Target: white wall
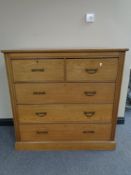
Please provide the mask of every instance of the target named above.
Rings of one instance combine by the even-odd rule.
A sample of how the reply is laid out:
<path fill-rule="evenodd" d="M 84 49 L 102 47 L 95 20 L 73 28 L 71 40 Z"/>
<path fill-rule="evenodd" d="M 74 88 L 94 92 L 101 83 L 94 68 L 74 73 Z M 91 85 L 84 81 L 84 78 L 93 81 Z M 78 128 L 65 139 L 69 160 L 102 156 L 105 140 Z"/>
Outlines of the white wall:
<path fill-rule="evenodd" d="M 131 29 L 131 19 L 130 21 L 131 12 L 130 8 L 131 4 L 131 0 L 98 0 L 39 0 L 0 0 L 0 49 L 20 49 L 39 48 L 43 49 L 50 48 L 85 48 L 104 47 L 115 48 L 113 47 L 122 48 L 124 47 L 131 48 L 131 39 L 130 35 Z M 11 116 L 11 110 L 8 89 L 4 62 L 2 53 L 0 55 L 0 118 L 7 118 Z M 127 88 L 129 73 L 129 68 L 131 64 L 131 52 L 128 52 L 124 72 L 124 76 L 121 95 L 120 102 L 119 112 L 119 116 L 124 116 L 124 111 Z M 84 21 L 84 17 L 85 13 L 94 11 L 96 14 L 96 20 L 94 24 L 87 25 Z"/>

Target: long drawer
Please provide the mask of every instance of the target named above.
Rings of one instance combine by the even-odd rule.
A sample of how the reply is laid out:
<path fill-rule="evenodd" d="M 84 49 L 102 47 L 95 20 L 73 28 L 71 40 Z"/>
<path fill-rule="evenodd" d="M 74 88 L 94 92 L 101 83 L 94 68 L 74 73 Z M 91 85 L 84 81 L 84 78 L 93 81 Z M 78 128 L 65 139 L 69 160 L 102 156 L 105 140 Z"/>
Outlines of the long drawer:
<path fill-rule="evenodd" d="M 99 140 L 110 140 L 111 136 L 111 125 L 109 124 L 103 124 L 99 125 L 95 124 L 33 124 L 31 125 L 20 125 L 20 131 L 21 141 L 78 141 Z"/>
<path fill-rule="evenodd" d="M 114 81 L 116 80 L 117 72 L 118 63 L 118 59 L 114 58 L 109 58 L 107 59 L 67 59 L 67 80 L 70 81 L 105 81 Z"/>
<path fill-rule="evenodd" d="M 19 105 L 17 106 L 19 119 L 20 123 L 40 123 L 65 122 L 100 122 L 98 123 L 107 122 L 111 122 L 112 118 L 112 112 L 113 104 L 57 104 L 52 104 L 54 105 L 48 104 L 50 105 Z"/>
<path fill-rule="evenodd" d="M 34 59 L 30 60 L 26 59 L 28 60 L 12 60 L 12 66 L 14 81 L 17 82 L 25 81 L 23 82 L 29 82 L 34 81 L 32 82 L 45 81 L 63 81 L 64 79 L 64 60 L 62 59 L 48 59 L 50 60 L 44 59 Z"/>
<path fill-rule="evenodd" d="M 115 84 L 111 83 L 48 83 L 44 84 L 44 83 L 35 84 L 29 83 L 31 84 L 15 84 L 15 88 L 16 94 L 17 104 L 36 104 L 55 103 L 113 103 Z"/>

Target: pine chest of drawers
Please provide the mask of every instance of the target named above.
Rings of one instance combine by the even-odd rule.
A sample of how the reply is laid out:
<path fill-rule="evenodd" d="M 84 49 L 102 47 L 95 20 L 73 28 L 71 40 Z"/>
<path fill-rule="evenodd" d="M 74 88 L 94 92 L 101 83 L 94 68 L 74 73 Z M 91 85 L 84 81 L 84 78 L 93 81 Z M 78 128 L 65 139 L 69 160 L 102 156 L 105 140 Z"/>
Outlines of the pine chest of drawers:
<path fill-rule="evenodd" d="M 83 50 L 9 50 L 3 51 L 5 58 L 12 104 L 16 137 L 16 149 L 21 150 L 75 150 L 79 149 L 84 150 L 111 150 L 115 148 L 115 132 L 119 100 L 120 90 L 124 60 L 126 49 L 87 49 Z"/>

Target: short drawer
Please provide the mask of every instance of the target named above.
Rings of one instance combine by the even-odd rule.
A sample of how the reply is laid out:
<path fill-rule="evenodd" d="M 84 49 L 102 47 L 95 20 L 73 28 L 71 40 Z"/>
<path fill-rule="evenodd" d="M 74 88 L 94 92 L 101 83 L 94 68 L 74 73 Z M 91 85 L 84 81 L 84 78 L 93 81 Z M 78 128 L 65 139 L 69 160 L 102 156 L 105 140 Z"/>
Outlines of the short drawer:
<path fill-rule="evenodd" d="M 104 59 L 67 59 L 67 80 L 70 81 L 105 81 L 115 81 L 116 79 L 117 74 L 118 60 L 117 58 L 108 58 Z"/>
<path fill-rule="evenodd" d="M 20 125 L 20 131 L 21 141 L 76 141 L 97 140 L 110 140 L 111 136 L 111 125 L 109 124 L 103 124 L 99 125 L 95 124 L 33 124 L 31 125 Z"/>
<path fill-rule="evenodd" d="M 55 103 L 113 103 L 114 96 L 115 84 L 111 83 L 53 83 L 41 83 L 37 84 L 29 83 L 27 84 L 15 84 L 16 96 L 17 104 L 36 104 Z"/>
<path fill-rule="evenodd" d="M 111 122 L 112 118 L 112 109 L 113 105 L 111 104 L 57 104 L 49 105 L 51 104 L 47 105 L 19 105 L 17 106 L 19 119 L 20 123 L 39 123 L 66 122 L 100 122 L 98 123 L 107 122 Z"/>
<path fill-rule="evenodd" d="M 14 80 L 16 82 L 31 82 L 48 81 L 60 81 L 64 80 L 64 60 L 62 59 L 33 59 L 31 60 L 12 60 L 12 64 Z"/>

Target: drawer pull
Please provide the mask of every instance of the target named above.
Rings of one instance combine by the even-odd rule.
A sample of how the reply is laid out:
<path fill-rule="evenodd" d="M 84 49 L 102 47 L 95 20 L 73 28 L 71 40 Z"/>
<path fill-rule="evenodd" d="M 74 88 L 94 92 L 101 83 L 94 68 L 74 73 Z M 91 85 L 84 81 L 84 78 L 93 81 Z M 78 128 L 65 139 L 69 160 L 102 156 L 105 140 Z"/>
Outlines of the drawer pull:
<path fill-rule="evenodd" d="M 89 74 L 95 74 L 98 70 L 98 68 L 94 69 L 90 69 L 86 68 L 85 71 Z"/>
<path fill-rule="evenodd" d="M 84 112 L 84 115 L 87 117 L 91 117 L 96 113 L 94 112 Z"/>
<path fill-rule="evenodd" d="M 44 92 L 39 92 L 35 91 L 34 90 L 33 95 L 45 95 L 47 93 L 43 91 Z"/>
<path fill-rule="evenodd" d="M 83 93 L 87 96 L 92 96 L 96 95 L 96 91 L 86 91 Z"/>
<path fill-rule="evenodd" d="M 82 134 L 94 134 L 96 132 L 92 130 L 86 130 L 82 132 L 84 133 Z"/>
<path fill-rule="evenodd" d="M 43 117 L 47 115 L 47 112 L 36 112 L 35 114 L 40 117 Z"/>
<path fill-rule="evenodd" d="M 36 131 L 37 134 L 48 134 L 48 131 Z"/>
<path fill-rule="evenodd" d="M 46 70 L 42 68 L 40 69 L 31 69 L 32 72 L 44 72 Z"/>

